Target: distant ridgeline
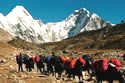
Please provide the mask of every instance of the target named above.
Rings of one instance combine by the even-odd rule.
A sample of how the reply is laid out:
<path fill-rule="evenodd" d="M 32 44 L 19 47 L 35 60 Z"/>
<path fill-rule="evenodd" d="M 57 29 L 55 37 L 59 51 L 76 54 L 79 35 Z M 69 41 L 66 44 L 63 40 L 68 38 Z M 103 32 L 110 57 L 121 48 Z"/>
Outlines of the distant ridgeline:
<path fill-rule="evenodd" d="M 35 20 L 26 9 L 22 6 L 17 6 L 6 16 L 0 14 L 0 28 L 8 32 L 14 36 L 18 36 L 20 38 L 29 42 L 38 43 L 54 42 L 58 41 L 75 36 L 80 33 L 84 31 L 97 30 L 102 28 L 109 24 L 111 24 L 110 23 L 102 19 L 97 15 L 94 13 L 90 13 L 87 9 L 83 8 L 79 10 L 75 10 L 73 14 L 72 14 L 63 21 L 54 23 L 50 23 L 44 24 L 39 20 Z"/>

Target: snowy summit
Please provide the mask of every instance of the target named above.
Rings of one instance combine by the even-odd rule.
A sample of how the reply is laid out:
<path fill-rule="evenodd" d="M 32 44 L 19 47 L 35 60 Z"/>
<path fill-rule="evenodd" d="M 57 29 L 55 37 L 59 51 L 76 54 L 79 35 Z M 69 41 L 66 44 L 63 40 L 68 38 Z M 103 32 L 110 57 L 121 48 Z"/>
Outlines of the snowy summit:
<path fill-rule="evenodd" d="M 6 16 L 4 16 L 4 15 L 0 13 L 0 28 L 1 28 L 6 31 L 7 31 L 11 34 L 15 36 L 17 36 L 22 39 L 30 42 L 39 43 L 52 42 L 59 41 L 66 38 L 74 36 L 80 33 L 80 32 L 92 30 L 96 30 L 106 26 L 106 25 L 110 23 L 102 19 L 97 15 L 94 13 L 90 13 L 87 9 L 83 8 L 79 10 L 75 10 L 73 14 L 72 14 L 63 21 L 62 22 L 50 23 L 44 24 L 39 20 L 35 20 L 26 9 L 22 6 L 17 6 Z"/>

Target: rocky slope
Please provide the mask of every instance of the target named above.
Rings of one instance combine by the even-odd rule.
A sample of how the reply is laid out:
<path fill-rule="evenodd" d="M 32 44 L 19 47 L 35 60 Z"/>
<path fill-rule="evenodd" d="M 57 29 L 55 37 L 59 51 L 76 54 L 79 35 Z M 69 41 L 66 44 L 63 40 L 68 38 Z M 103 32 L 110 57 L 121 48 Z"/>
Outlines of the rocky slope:
<path fill-rule="evenodd" d="M 15 38 L 15 37 L 10 34 L 2 29 L 0 27 L 0 41 L 7 42 Z"/>
<path fill-rule="evenodd" d="M 39 46 L 42 48 L 51 48 L 51 50 L 61 50 L 68 49 L 81 50 L 81 51 L 85 49 L 125 49 L 125 44 L 124 46 L 125 38 L 125 23 L 121 24 L 119 24 L 115 26 L 113 26 L 109 25 L 99 30 L 91 31 L 86 31 L 79 34 L 73 37 L 63 40 L 59 42 L 48 43 L 42 44 Z"/>
<path fill-rule="evenodd" d="M 9 44 L 8 45 L 8 41 L 10 41 L 14 39 L 15 37 L 10 34 L 2 29 L 0 29 L 0 58 L 5 58 L 3 57 L 9 56 L 13 54 L 17 51 L 19 50 L 15 47 Z"/>

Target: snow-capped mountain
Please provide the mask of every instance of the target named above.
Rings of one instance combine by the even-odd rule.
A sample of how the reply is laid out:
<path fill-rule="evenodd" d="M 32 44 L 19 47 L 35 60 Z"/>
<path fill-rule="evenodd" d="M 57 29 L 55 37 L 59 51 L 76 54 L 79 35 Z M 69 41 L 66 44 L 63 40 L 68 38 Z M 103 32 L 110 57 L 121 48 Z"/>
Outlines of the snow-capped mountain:
<path fill-rule="evenodd" d="M 72 14 L 67 18 L 63 21 L 61 22 L 51 23 L 43 24 L 42 21 L 33 19 L 33 18 L 27 10 L 22 6 L 17 6 L 6 16 L 5 16 L 0 13 L 0 28 L 1 28 L 6 31 L 7 31 L 11 34 L 15 36 L 21 37 L 20 38 L 30 42 L 41 43 L 48 42 L 52 42 L 59 41 L 63 39 L 77 35 L 77 34 L 86 30 L 96 30 L 101 28 L 109 24 L 107 21 L 105 21 L 99 17 L 99 16 L 94 13 L 90 13 L 89 11 L 84 8 L 83 8 L 79 10 L 75 10 L 73 14 Z"/>

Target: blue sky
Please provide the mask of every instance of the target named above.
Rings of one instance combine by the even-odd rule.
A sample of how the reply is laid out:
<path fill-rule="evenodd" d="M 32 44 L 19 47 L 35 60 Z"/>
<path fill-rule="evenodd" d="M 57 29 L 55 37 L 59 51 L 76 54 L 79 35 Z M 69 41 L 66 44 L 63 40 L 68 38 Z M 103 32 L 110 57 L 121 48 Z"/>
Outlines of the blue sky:
<path fill-rule="evenodd" d="M 4 13 L 2 14 L 6 15 L 17 5 L 21 5 L 25 7 L 33 17 L 35 19 L 41 19 L 44 23 L 51 22 L 56 22 L 64 20 L 67 17 L 71 14 L 72 14 L 74 10 L 79 10 L 81 8 L 85 8 L 89 10 L 90 12 L 98 14 L 99 16 L 105 20 L 110 21 L 112 23 L 116 24 L 120 23 L 121 20 L 125 20 L 125 0 L 1 0 L 0 3 L 0 13 Z"/>

